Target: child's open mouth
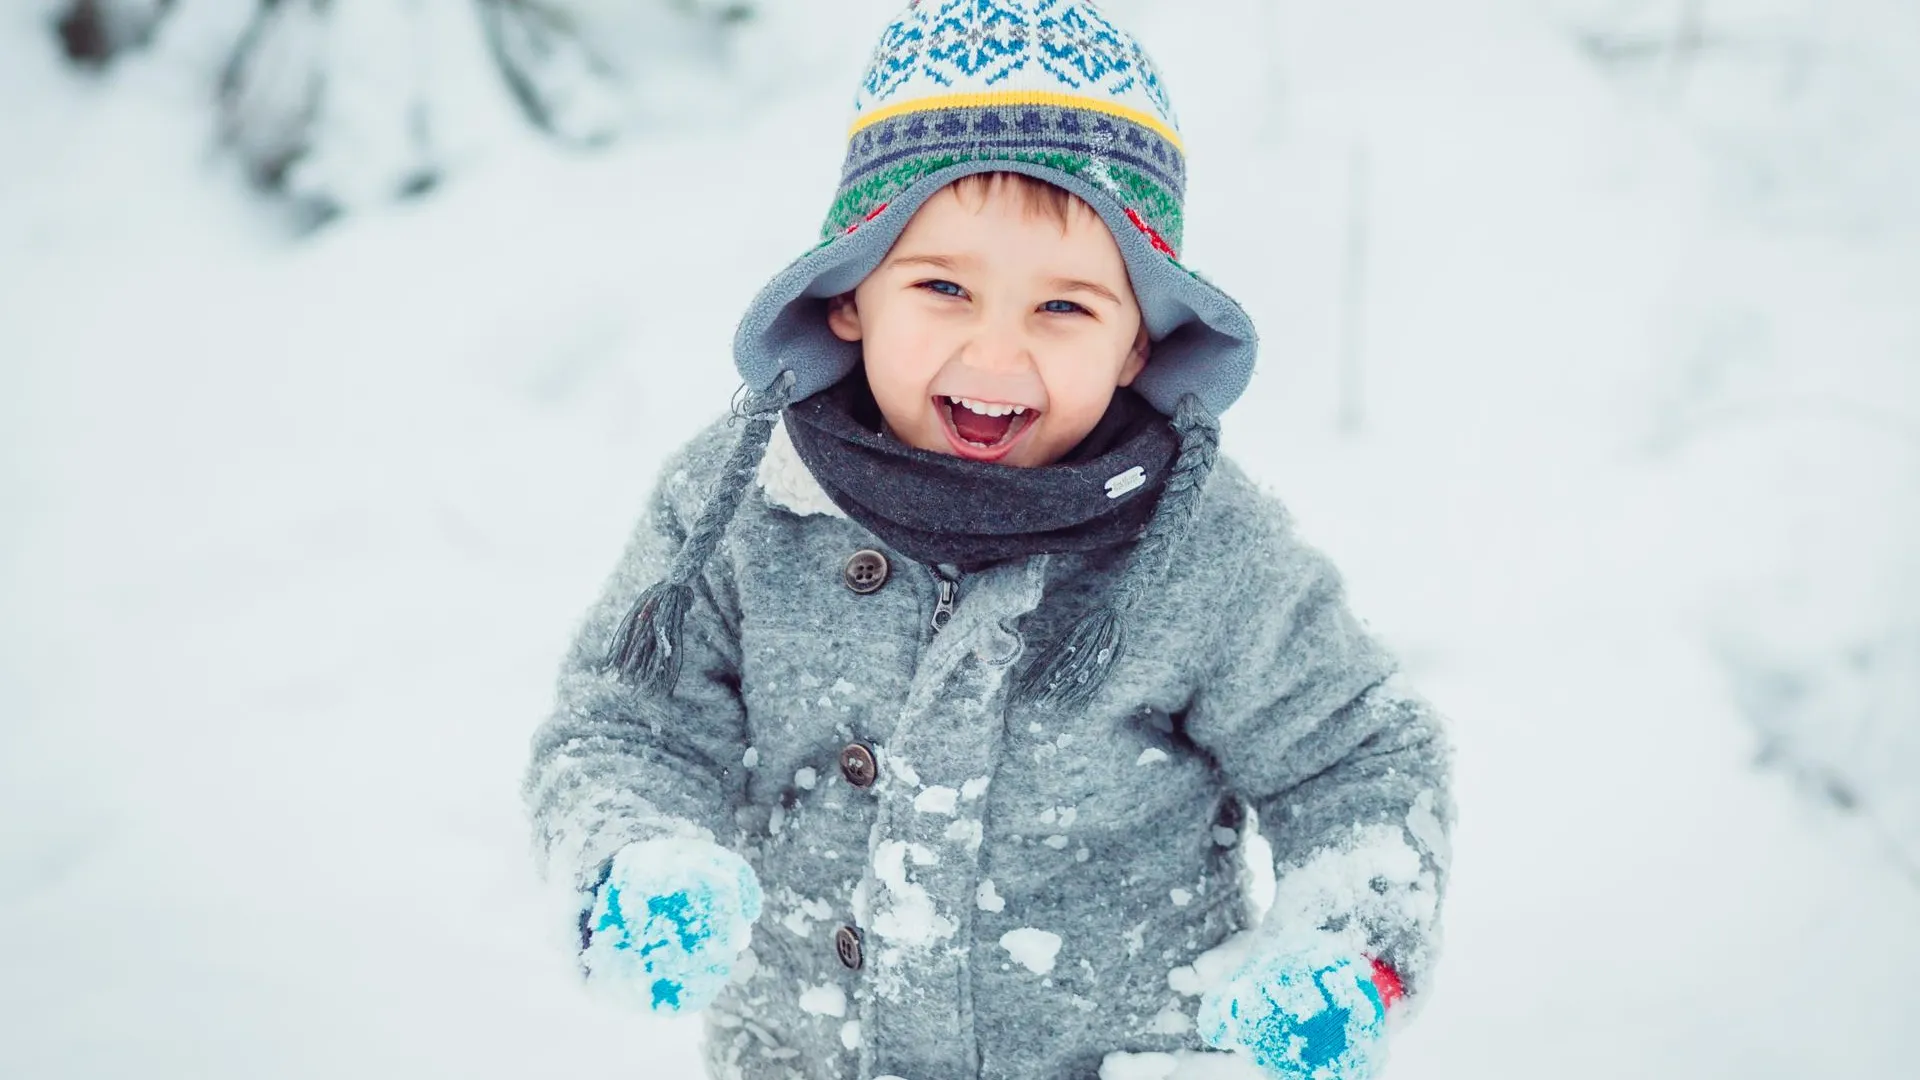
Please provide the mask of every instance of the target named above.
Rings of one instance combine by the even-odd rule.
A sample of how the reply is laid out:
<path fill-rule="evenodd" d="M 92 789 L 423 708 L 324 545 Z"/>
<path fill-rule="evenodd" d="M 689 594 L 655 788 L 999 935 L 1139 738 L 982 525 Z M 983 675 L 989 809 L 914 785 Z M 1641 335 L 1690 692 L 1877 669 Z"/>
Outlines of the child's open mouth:
<path fill-rule="evenodd" d="M 936 410 L 942 417 L 944 430 L 957 455 L 978 461 L 996 461 L 1009 454 L 1041 415 L 1038 411 L 1024 406 L 947 396 L 934 398 Z"/>

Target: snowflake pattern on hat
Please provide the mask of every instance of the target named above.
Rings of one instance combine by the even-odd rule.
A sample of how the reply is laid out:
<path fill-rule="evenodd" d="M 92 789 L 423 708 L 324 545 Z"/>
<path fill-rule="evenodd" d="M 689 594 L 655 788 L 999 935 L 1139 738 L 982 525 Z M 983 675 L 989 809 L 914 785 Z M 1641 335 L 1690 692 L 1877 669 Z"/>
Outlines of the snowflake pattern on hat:
<path fill-rule="evenodd" d="M 909 100 L 944 93 L 988 90 L 1002 87 L 1089 95 L 1148 114 L 1177 135 L 1178 123 L 1158 70 L 1138 43 L 1086 0 L 947 0 L 916 3 L 885 29 L 856 97 L 855 112 L 863 114 Z"/>
<path fill-rule="evenodd" d="M 966 162 L 1018 162 L 1089 181 L 1107 194 L 1159 252 L 1174 259 L 1183 230 L 1184 148 L 1164 82 L 1139 43 L 1086 0 L 919 0 L 885 29 L 859 87 L 840 187 L 821 234 L 827 240 L 857 230 L 921 179 Z"/>

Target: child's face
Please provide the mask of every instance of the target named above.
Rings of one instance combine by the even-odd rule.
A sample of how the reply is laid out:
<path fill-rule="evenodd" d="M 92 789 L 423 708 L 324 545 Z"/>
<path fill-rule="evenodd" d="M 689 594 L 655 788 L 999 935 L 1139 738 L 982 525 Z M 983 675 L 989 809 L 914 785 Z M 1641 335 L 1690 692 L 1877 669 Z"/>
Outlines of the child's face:
<path fill-rule="evenodd" d="M 1073 449 L 1105 414 L 1116 387 L 1130 385 L 1147 361 L 1148 340 L 1120 251 L 1103 221 L 1085 203 L 1070 199 L 1065 228 L 1012 183 L 996 182 L 962 192 L 948 186 L 914 215 L 884 262 L 849 295 L 832 303 L 828 325 L 841 340 L 862 342 L 867 378 L 892 436 L 916 448 L 1016 466 L 1049 465 Z M 980 413 L 952 399 L 964 398 L 999 416 Z"/>

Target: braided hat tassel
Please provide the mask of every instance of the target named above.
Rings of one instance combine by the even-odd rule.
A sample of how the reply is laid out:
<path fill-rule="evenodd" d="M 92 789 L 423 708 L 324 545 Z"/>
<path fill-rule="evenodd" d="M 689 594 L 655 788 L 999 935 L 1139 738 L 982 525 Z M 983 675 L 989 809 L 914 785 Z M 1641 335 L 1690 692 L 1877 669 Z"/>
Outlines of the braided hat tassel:
<path fill-rule="evenodd" d="M 680 642 L 685 618 L 694 601 L 693 582 L 712 555 L 745 494 L 795 385 L 794 373 L 784 370 L 769 389 L 750 396 L 744 406 L 735 410 L 735 416 L 748 422 L 722 469 L 715 488 L 675 558 L 666 579 L 642 592 L 618 627 L 603 662 L 603 670 L 613 671 L 624 681 L 669 694 L 677 683 L 681 660 Z"/>
<path fill-rule="evenodd" d="M 1017 693 L 1045 708 L 1076 708 L 1087 704 L 1105 683 L 1124 654 L 1127 642 L 1127 616 L 1145 591 L 1162 580 L 1173 551 L 1190 526 L 1217 455 L 1219 432 L 1217 421 L 1192 393 L 1180 398 L 1172 423 L 1179 440 L 1179 450 L 1154 516 L 1138 540 L 1120 580 L 1103 605 L 1079 620 L 1063 639 L 1024 671 Z"/>

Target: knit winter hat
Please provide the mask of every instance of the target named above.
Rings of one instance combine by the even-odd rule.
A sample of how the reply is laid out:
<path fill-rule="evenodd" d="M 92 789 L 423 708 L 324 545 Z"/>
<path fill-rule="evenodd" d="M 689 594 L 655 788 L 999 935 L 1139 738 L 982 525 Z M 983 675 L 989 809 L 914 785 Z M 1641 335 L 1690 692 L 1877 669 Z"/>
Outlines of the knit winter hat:
<path fill-rule="evenodd" d="M 1107 601 L 1022 675 L 1022 691 L 1046 704 L 1077 705 L 1097 691 L 1125 648 L 1125 614 L 1164 573 L 1173 547 L 1186 530 L 1218 447 L 1217 416 L 1236 400 L 1251 378 L 1258 343 L 1251 321 L 1238 303 L 1181 264 L 1186 153 L 1164 83 L 1140 45 L 1086 0 L 916 0 L 883 32 L 856 97 L 843 173 L 819 243 L 778 275 L 754 299 L 735 336 L 735 361 L 750 396 L 736 414 L 749 424 L 666 579 L 638 599 L 608 653 L 608 665 L 650 684 L 672 687 L 678 664 L 676 644 L 695 580 L 744 494 L 782 409 L 839 383 L 861 363 L 861 346 L 835 337 L 827 323 L 828 300 L 853 289 L 880 265 L 918 208 L 948 184 L 970 174 L 1005 171 L 1043 179 L 1080 197 L 1103 218 L 1121 251 L 1154 348 L 1132 388 L 1171 420 L 1181 446 L 1158 506 Z"/>
<path fill-rule="evenodd" d="M 1186 173 L 1184 146 L 1164 82 L 1140 45 L 1086 0 L 919 0 L 886 28 L 856 96 L 845 165 L 818 245 L 773 279 L 752 304 L 735 337 L 735 363 L 749 388 L 768 388 L 781 371 L 794 371 L 799 399 L 834 385 L 860 362 L 860 345 L 835 338 L 825 322 L 827 300 L 852 290 L 880 264 L 921 204 L 947 185 L 968 174 L 995 171 L 1025 173 L 1072 192 L 1100 213 L 1119 245 L 1153 345 L 1152 359 L 1132 386 L 1161 412 L 1172 417 L 1182 396 L 1191 392 L 1216 417 L 1234 402 L 1250 380 L 1256 353 L 1256 332 L 1240 305 L 1179 263 Z"/>

